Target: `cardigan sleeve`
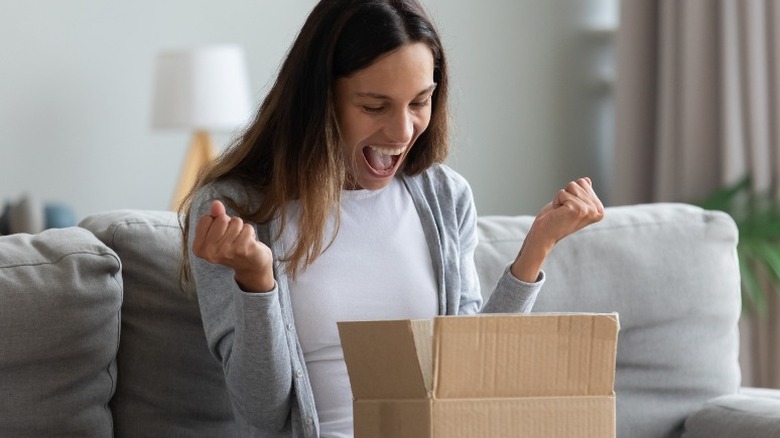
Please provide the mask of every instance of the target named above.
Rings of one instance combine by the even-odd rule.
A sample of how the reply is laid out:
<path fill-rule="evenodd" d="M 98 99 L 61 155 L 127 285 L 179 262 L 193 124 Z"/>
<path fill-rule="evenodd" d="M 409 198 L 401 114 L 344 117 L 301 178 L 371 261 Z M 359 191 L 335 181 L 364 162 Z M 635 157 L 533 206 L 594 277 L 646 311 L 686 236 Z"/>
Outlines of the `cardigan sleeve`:
<path fill-rule="evenodd" d="M 212 186 L 206 186 L 199 191 L 192 204 L 190 218 L 189 249 L 190 265 L 196 288 L 204 329 L 210 352 L 222 365 L 229 396 L 235 413 L 251 425 L 270 434 L 278 433 L 289 429 L 292 391 L 292 371 L 290 351 L 285 337 L 284 326 L 277 287 L 266 293 L 248 293 L 241 290 L 235 281 L 233 270 L 227 267 L 210 263 L 193 255 L 192 248 L 195 227 L 199 218 L 209 213 L 211 201 L 217 199 L 224 200 L 227 196 Z M 234 211 L 228 209 L 228 214 L 235 215 Z"/>
<path fill-rule="evenodd" d="M 541 271 L 535 283 L 530 283 L 519 280 L 512 275 L 510 269 L 511 264 L 508 264 L 498 282 L 488 301 L 482 309 L 482 313 L 530 313 L 534 303 L 545 280 L 545 273 Z"/>

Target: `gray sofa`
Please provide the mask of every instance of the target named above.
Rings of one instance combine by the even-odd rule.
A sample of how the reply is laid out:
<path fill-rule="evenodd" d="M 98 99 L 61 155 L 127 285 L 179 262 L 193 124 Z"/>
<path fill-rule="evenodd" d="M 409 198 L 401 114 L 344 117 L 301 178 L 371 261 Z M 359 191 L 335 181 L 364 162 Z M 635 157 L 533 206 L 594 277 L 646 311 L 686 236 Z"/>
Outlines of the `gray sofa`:
<path fill-rule="evenodd" d="M 82 436 L 157 437 L 226 437 L 237 436 L 219 365 L 207 351 L 194 292 L 180 289 L 177 280 L 180 234 L 174 213 L 125 210 L 89 216 L 76 227 L 0 237 L 0 375 L 0 437 Z M 738 263 L 735 254 L 737 231 L 729 216 L 681 204 L 650 204 L 607 208 L 606 220 L 560 242 L 545 267 L 548 279 L 534 311 L 619 312 L 621 324 L 618 346 L 616 383 L 618 436 L 628 438 L 683 437 L 780 437 L 780 391 L 740 389 L 737 322 L 740 311 Z M 518 249 L 532 217 L 480 217 L 479 222 L 480 243 L 475 256 L 485 291 Z"/>

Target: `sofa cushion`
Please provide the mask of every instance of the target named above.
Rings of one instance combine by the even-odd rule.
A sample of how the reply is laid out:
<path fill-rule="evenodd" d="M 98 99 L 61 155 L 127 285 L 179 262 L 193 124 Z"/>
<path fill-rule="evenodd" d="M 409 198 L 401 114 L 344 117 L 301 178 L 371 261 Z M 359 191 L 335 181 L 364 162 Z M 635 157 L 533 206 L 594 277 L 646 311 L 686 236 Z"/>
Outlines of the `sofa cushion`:
<path fill-rule="evenodd" d="M 181 235 L 176 215 L 172 212 L 126 210 L 102 213 L 88 217 L 79 224 L 116 251 L 122 261 L 124 285 L 124 302 L 122 308 L 122 337 L 118 357 L 118 389 L 111 404 L 116 424 L 116 437 L 165 436 L 188 437 L 228 437 L 237 435 L 220 364 L 213 358 L 208 350 L 196 296 L 191 288 L 182 289 L 178 281 Z"/>
<path fill-rule="evenodd" d="M 689 417 L 685 424 L 686 431 L 683 438 L 728 438 L 739 437 L 762 438 L 775 438 L 780 436 L 780 401 L 776 398 L 737 394 L 718 397 L 710 401 L 700 410 Z"/>
<path fill-rule="evenodd" d="M 46 231 L 36 235 L 16 234 L 0 238 L 0 367 L 0 437 L 78 436 L 107 437 L 112 436 L 112 417 L 108 406 L 116 385 L 116 357 L 119 341 L 122 284 L 119 257 L 86 230 L 73 227 Z"/>
<path fill-rule="evenodd" d="M 680 436 L 685 418 L 715 396 L 736 393 L 740 382 L 737 323 L 740 313 L 740 278 L 736 255 L 737 229 L 729 215 L 682 204 L 649 204 L 607 208 L 604 220 L 562 240 L 554 249 L 544 267 L 547 278 L 533 311 L 619 312 L 621 327 L 618 344 L 616 386 L 618 436 L 638 438 Z M 483 291 L 490 291 L 505 265 L 513 260 L 534 218 L 528 216 L 516 217 L 481 217 L 478 228 L 480 243 L 475 252 Z"/>

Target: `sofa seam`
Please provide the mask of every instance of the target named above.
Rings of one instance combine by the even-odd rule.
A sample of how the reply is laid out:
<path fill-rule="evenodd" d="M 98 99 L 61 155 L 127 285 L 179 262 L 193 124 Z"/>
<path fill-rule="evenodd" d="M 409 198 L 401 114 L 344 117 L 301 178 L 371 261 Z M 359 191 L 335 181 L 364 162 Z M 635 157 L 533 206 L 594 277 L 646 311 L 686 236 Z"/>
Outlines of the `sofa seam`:
<path fill-rule="evenodd" d="M 732 413 L 737 413 L 744 414 L 748 416 L 762 418 L 778 418 L 771 414 L 763 412 L 757 412 L 746 409 L 736 408 L 732 406 L 726 406 L 718 404 L 710 404 L 704 407 L 701 412 L 703 412 L 709 409 L 721 410 Z"/>
<path fill-rule="evenodd" d="M 106 365 L 106 372 L 110 379 L 113 390 L 109 392 L 110 396 L 104 406 L 111 422 L 111 428 L 112 434 L 116 434 L 115 427 L 116 427 L 111 406 L 111 402 L 116 395 L 118 388 L 119 360 L 119 350 L 121 345 L 122 327 L 122 308 L 124 304 L 124 285 L 123 281 L 120 288 L 121 292 L 121 304 L 118 313 L 118 334 L 115 345 L 114 363 L 116 364 L 116 379 L 110 374 L 111 361 Z M 116 253 L 114 249 L 115 236 L 118 228 L 117 224 L 113 223 L 109 228 L 110 232 L 110 239 L 103 243 L 108 246 Z M 124 267 L 121 263 L 121 257 L 119 274 L 122 275 Z M 114 280 L 118 282 L 115 275 Z"/>
<path fill-rule="evenodd" d="M 8 269 L 24 267 L 32 267 L 48 265 L 54 265 L 60 262 L 66 258 L 72 256 L 82 255 L 101 256 L 109 256 L 118 262 L 120 272 L 121 270 L 121 262 L 118 257 L 114 254 L 110 252 L 86 251 L 77 251 L 75 252 L 71 252 L 62 256 L 56 260 L 43 262 L 29 263 L 22 263 L 11 265 L 0 266 L 0 269 Z"/>
<path fill-rule="evenodd" d="M 110 405 L 118 389 L 118 385 L 119 363 L 118 356 L 121 343 L 122 321 L 122 307 L 124 303 L 124 285 L 119 283 L 119 280 L 115 274 L 113 278 L 120 291 L 120 306 L 116 313 L 117 317 L 117 335 L 115 345 L 114 359 L 106 365 L 105 370 L 111 381 L 111 388 L 110 395 L 104 405 L 105 409 L 110 421 L 112 433 L 115 433 L 115 427 L 112 409 Z M 110 372 L 111 364 L 112 362 L 116 364 L 116 379 Z M 123 267 L 120 259 L 120 267 L 119 274 L 121 275 Z"/>

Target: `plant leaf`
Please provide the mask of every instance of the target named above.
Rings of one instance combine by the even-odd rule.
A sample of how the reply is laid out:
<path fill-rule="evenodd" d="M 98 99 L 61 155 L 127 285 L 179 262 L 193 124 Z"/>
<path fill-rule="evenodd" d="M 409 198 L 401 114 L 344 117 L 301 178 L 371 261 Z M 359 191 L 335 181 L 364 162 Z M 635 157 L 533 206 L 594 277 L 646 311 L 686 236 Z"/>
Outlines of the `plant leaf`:
<path fill-rule="evenodd" d="M 749 174 L 733 185 L 717 190 L 698 204 L 701 207 L 708 210 L 719 210 L 727 212 L 732 211 L 732 203 L 739 194 L 749 190 L 751 185 L 751 178 Z"/>
<path fill-rule="evenodd" d="M 723 211 L 733 218 L 738 228 L 739 234 L 737 249 L 741 278 L 741 285 L 743 301 L 743 312 L 757 312 L 764 315 L 767 310 L 767 296 L 774 291 L 780 293 L 780 200 L 770 191 L 757 192 L 753 189 L 751 175 L 747 175 L 736 183 L 717 190 L 704 200 L 695 204 L 705 209 Z"/>
<path fill-rule="evenodd" d="M 739 257 L 739 263 L 742 282 L 743 310 L 746 310 L 750 313 L 756 312 L 759 314 L 765 314 L 766 310 L 766 299 L 758 281 L 756 273 L 751 265 L 750 260 L 752 256 L 745 246 L 743 255 Z"/>
<path fill-rule="evenodd" d="M 756 242 L 755 249 L 757 257 L 760 257 L 759 261 L 766 267 L 770 274 L 772 274 L 775 279 L 780 280 L 780 254 L 775 246 L 765 241 Z"/>

